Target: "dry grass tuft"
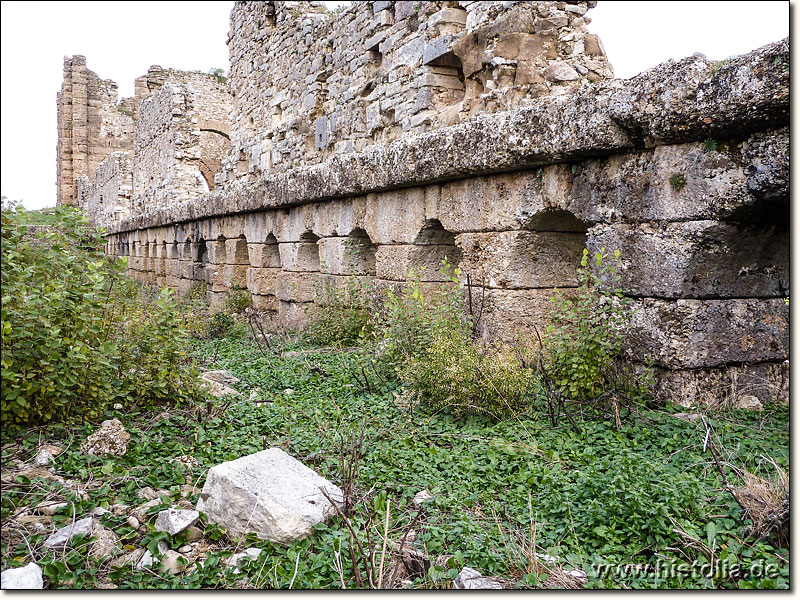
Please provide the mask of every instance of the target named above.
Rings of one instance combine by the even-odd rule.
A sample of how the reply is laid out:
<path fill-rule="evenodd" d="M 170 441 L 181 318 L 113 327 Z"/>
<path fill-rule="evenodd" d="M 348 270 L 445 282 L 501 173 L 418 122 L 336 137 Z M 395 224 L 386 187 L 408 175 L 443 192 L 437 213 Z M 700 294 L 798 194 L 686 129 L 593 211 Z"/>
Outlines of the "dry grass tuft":
<path fill-rule="evenodd" d="M 787 547 L 789 542 L 789 474 L 770 458 L 764 458 L 775 469 L 775 476 L 769 480 L 746 471 L 739 473 L 745 485 L 735 490 L 735 496 L 744 510 L 746 517 L 753 521 L 747 529 L 746 533 L 759 539 L 767 537 L 773 537 L 779 546 Z"/>

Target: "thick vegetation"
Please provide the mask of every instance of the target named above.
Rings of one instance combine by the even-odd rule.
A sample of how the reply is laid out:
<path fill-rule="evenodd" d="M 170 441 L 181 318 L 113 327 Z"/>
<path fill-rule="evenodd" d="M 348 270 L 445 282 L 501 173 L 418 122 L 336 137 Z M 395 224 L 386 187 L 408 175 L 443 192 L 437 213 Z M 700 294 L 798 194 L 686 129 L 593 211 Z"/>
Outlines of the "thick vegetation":
<path fill-rule="evenodd" d="M 31 229 L 28 223 L 40 221 L 18 207 L 4 206 L 2 213 L 2 415 L 4 426 L 38 424 L 75 417 L 94 419 L 116 402 L 128 407 L 177 402 L 193 394 L 196 374 L 187 362 L 185 336 L 171 293 L 160 293 L 137 286 L 124 275 L 124 261 L 109 262 L 102 253 L 103 242 L 99 232 L 92 230 L 76 210 L 60 209 L 47 216 L 48 226 Z"/>
<path fill-rule="evenodd" d="M 788 483 L 788 408 L 770 404 L 763 413 L 730 409 L 692 418 L 669 405 L 656 409 L 645 402 L 649 372 L 634 373 L 619 367 L 627 314 L 602 251 L 590 275 L 588 253 L 584 258 L 581 287 L 572 297 L 556 299 L 557 317 L 549 332 L 505 346 L 479 343 L 474 319 L 466 314 L 456 272 L 450 285 L 428 286 L 417 279 L 380 297 L 358 285 L 330 295 L 305 336 L 259 330 L 245 300 L 234 293 L 224 311 L 209 311 L 200 285 L 178 307 L 167 293 L 148 293 L 126 282 L 94 252 L 99 241 L 66 212 L 54 237 L 29 237 L 10 214 L 3 227 L 3 416 L 46 421 L 57 376 L 74 404 L 57 406 L 88 417 L 81 424 L 52 424 L 3 435 L 2 569 L 38 561 L 50 587 L 231 588 L 449 587 L 460 569 L 467 565 L 514 588 L 576 586 L 566 570 L 584 569 L 583 587 L 602 588 L 786 588 L 789 583 L 789 551 L 766 512 L 748 508 L 771 497 L 782 503 Z M 204 564 L 177 575 L 110 564 L 111 556 L 91 557 L 91 537 L 55 553 L 42 547 L 51 526 L 61 527 L 99 507 L 143 504 L 139 491 L 150 486 L 162 497 L 144 530 L 133 529 L 124 514 L 106 513 L 101 520 L 120 537 L 119 553 L 156 545 L 162 539 L 176 550 L 188 542 L 182 533 L 173 537 L 153 529 L 153 514 L 178 502 L 196 504 L 209 467 L 269 447 L 279 447 L 346 490 L 346 511 L 305 539 L 285 546 L 252 538 L 234 541 L 222 528 L 202 521 Z M 199 402 L 149 404 L 178 398 L 193 385 L 181 352 L 188 334 L 197 366 L 231 371 L 242 395 Z M 133 442 L 124 456 L 101 458 L 82 453 L 78 443 L 96 428 L 89 420 L 120 418 Z M 30 346 L 46 344 L 47 336 L 29 323 L 42 310 L 44 329 L 70 332 L 70 344 L 92 357 L 79 363 L 69 351 L 53 351 L 54 362 Z M 52 474 L 25 466 L 45 442 L 62 446 Z M 9 276 L 19 295 L 34 288 L 51 303 L 28 305 L 6 291 L 6 239 L 13 240 Z M 41 532 L 31 525 L 31 511 L 41 502 L 64 502 Z M 224 561 L 247 546 L 264 550 L 235 573 Z M 59 248 L 53 273 L 41 274 L 33 245 L 47 252 Z M 417 508 L 411 499 L 424 489 L 433 497 Z M 26 382 L 50 382 L 30 391 Z M 43 359 L 58 375 L 36 365 Z"/>

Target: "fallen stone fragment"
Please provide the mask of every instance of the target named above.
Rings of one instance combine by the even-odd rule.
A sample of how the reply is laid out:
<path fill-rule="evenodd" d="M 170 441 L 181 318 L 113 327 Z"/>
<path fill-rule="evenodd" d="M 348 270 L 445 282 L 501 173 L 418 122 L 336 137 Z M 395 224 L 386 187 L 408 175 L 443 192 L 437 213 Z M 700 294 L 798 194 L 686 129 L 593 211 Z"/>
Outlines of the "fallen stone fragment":
<path fill-rule="evenodd" d="M 688 422 L 695 422 L 699 419 L 699 414 L 695 413 L 676 413 L 672 415 L 675 418 Z"/>
<path fill-rule="evenodd" d="M 580 79 L 580 75 L 570 66 L 566 63 L 561 61 L 556 61 L 551 64 L 543 73 L 544 78 L 550 81 L 558 82 L 565 81 L 572 81 Z"/>
<path fill-rule="evenodd" d="M 211 370 L 213 371 L 208 371 L 201 374 L 201 378 L 222 383 L 231 384 L 239 383 L 240 379 L 236 377 L 226 370 Z"/>
<path fill-rule="evenodd" d="M 43 516 L 23 514 L 16 517 L 16 521 L 25 526 L 32 525 L 36 531 L 39 531 L 49 529 L 52 523 L 50 516 L 42 515 Z"/>
<path fill-rule="evenodd" d="M 54 462 L 55 458 L 53 454 L 48 451 L 44 449 L 40 449 L 36 455 L 34 459 L 34 464 L 38 466 L 46 466 Z"/>
<path fill-rule="evenodd" d="M 488 577 L 484 577 L 476 570 L 465 566 L 454 580 L 454 587 L 457 589 L 503 589 L 500 583 Z"/>
<path fill-rule="evenodd" d="M 319 489 L 324 489 L 336 503 L 343 503 L 343 493 L 339 488 L 278 448 L 272 448 L 211 467 L 197 505 L 197 510 L 207 513 L 209 521 L 227 528 L 230 535 L 237 536 L 250 532 L 264 539 L 281 543 L 288 543 L 307 536 L 315 524 L 326 521 L 337 512 Z"/>
<path fill-rule="evenodd" d="M 34 510 L 39 514 L 51 516 L 55 514 L 60 510 L 69 507 L 71 503 L 65 502 L 50 502 L 46 501 L 39 504 Z"/>
<path fill-rule="evenodd" d="M 24 567 L 7 569 L 2 571 L 0 575 L 0 587 L 5 590 L 20 589 L 43 589 L 42 567 L 35 563 L 30 563 Z"/>
<path fill-rule="evenodd" d="M 412 501 L 414 506 L 418 508 L 425 502 L 433 499 L 434 497 L 426 490 L 422 490 L 417 493 L 414 497 Z"/>
<path fill-rule="evenodd" d="M 126 520 L 126 524 L 133 529 L 136 530 L 139 528 L 140 524 L 139 520 L 135 517 L 133 516 L 129 516 Z"/>
<path fill-rule="evenodd" d="M 136 570 L 148 569 L 152 567 L 155 561 L 155 557 L 150 550 L 146 550 L 141 557 L 136 565 Z M 160 540 L 157 545 L 159 553 L 163 555 L 169 550 L 169 546 L 164 540 Z"/>
<path fill-rule="evenodd" d="M 254 561 L 258 559 L 262 551 L 260 548 L 253 548 L 247 548 L 244 552 L 234 554 L 228 558 L 226 562 L 227 566 L 233 568 L 235 574 L 241 573 L 238 567 L 242 566 L 244 559 L 248 559 Z"/>
<path fill-rule="evenodd" d="M 99 525 L 94 528 L 93 535 L 97 538 L 89 551 L 88 556 L 96 560 L 106 560 L 113 557 L 120 550 L 119 545 L 119 538 L 113 531 Z"/>
<path fill-rule="evenodd" d="M 50 454 L 54 457 L 56 457 L 63 453 L 63 448 L 57 445 L 51 444 L 46 444 L 41 446 L 39 450 L 48 452 Z"/>
<path fill-rule="evenodd" d="M 192 542 L 202 540 L 204 535 L 203 531 L 199 528 L 195 526 L 191 526 L 186 529 L 186 537 L 187 541 Z"/>
<path fill-rule="evenodd" d="M 114 559 L 108 565 L 113 568 L 130 565 L 137 564 L 146 551 L 142 548 L 139 548 Z"/>
<path fill-rule="evenodd" d="M 187 455 L 182 455 L 172 459 L 172 461 L 180 463 L 191 468 L 199 467 L 199 463 L 193 456 Z"/>
<path fill-rule="evenodd" d="M 72 539 L 78 535 L 91 536 L 96 525 L 100 525 L 91 517 L 87 517 L 69 524 L 58 530 L 45 540 L 44 544 L 45 548 L 52 549 L 62 547 L 70 544 Z"/>
<path fill-rule="evenodd" d="M 90 455 L 103 456 L 115 455 L 120 456 L 125 454 L 127 450 L 127 445 L 130 439 L 130 435 L 126 432 L 121 422 L 117 419 L 102 421 L 101 427 L 87 438 L 81 445 L 82 451 Z"/>
<path fill-rule="evenodd" d="M 115 504 L 110 507 L 111 512 L 115 515 L 121 516 L 126 514 L 130 508 L 130 505 L 120 504 Z"/>
<path fill-rule="evenodd" d="M 111 512 L 110 511 L 102 507 L 96 507 L 90 512 L 91 516 L 96 517 L 100 517 L 104 515 L 104 514 L 108 514 Z"/>
<path fill-rule="evenodd" d="M 161 504 L 160 498 L 155 498 L 143 504 L 138 506 L 131 511 L 131 516 L 135 517 L 141 524 L 145 524 L 149 521 L 148 510 L 152 508 Z"/>
<path fill-rule="evenodd" d="M 171 508 L 159 512 L 155 523 L 155 529 L 158 531 L 164 531 L 174 536 L 196 522 L 199 517 L 199 512 L 196 510 L 186 510 Z"/>
<path fill-rule="evenodd" d="M 188 561 L 179 552 L 170 549 L 165 552 L 158 570 L 159 573 L 168 572 L 173 575 L 178 575 L 186 569 L 188 565 Z"/>
<path fill-rule="evenodd" d="M 212 395 L 216 397 L 221 397 L 229 395 L 234 395 L 240 393 L 227 384 L 238 383 L 240 380 L 224 370 L 217 371 L 209 371 L 201 374 L 200 379 L 201 386 L 205 388 Z"/>
<path fill-rule="evenodd" d="M 740 409 L 763 410 L 763 405 L 757 397 L 753 395 L 742 395 L 735 399 L 734 406 Z"/>
<path fill-rule="evenodd" d="M 160 496 L 164 495 L 168 496 L 170 495 L 169 491 L 165 490 L 155 490 L 148 486 L 149 487 L 142 488 L 137 491 L 137 497 L 146 500 L 152 500 L 160 498 Z"/>

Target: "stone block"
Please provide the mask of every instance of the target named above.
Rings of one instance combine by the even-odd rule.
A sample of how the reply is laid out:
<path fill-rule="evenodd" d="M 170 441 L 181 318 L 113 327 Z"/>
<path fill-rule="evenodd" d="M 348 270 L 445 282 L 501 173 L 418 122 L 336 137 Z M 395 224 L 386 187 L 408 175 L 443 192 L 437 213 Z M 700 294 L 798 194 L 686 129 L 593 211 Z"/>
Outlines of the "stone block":
<path fill-rule="evenodd" d="M 763 404 L 775 402 L 788 404 L 788 374 L 785 374 L 781 363 L 768 363 L 700 369 L 688 369 L 680 370 L 656 368 L 655 373 L 658 384 L 657 398 L 663 402 L 670 402 L 687 407 L 696 406 L 714 408 L 733 406 L 738 399 L 745 395 L 754 396 Z"/>
<path fill-rule="evenodd" d="M 43 570 L 37 563 L 30 563 L 23 567 L 5 569 L 0 576 L 1 586 L 3 590 L 20 590 L 27 589 L 36 590 L 43 589 L 44 585 L 43 580 Z"/>
<path fill-rule="evenodd" d="M 225 242 L 225 263 L 232 265 L 249 265 L 248 245 L 246 239 L 242 238 L 237 238 L 235 239 L 227 239 Z"/>
<path fill-rule="evenodd" d="M 535 338 L 537 329 L 540 335 L 544 335 L 547 327 L 550 323 L 555 305 L 551 300 L 556 294 L 556 289 L 545 289 L 515 290 L 487 289 L 484 293 L 478 289 L 473 290 L 474 313 L 481 315 L 478 325 L 479 333 L 484 340 L 513 340 L 517 334 Z M 558 290 L 567 296 L 573 293 L 573 289 L 566 288 Z"/>
<path fill-rule="evenodd" d="M 316 296 L 316 290 L 319 282 L 317 273 L 302 273 L 281 271 L 277 275 L 275 281 L 275 294 L 278 299 L 283 301 L 298 302 L 312 302 Z"/>
<path fill-rule="evenodd" d="M 318 242 L 322 272 L 339 275 L 367 275 L 375 273 L 375 246 L 369 244 L 369 240 L 365 238 L 349 237 L 334 237 L 330 238 L 322 238 Z"/>
<path fill-rule="evenodd" d="M 457 35 L 449 34 L 432 40 L 425 45 L 423 53 L 422 64 L 428 66 L 433 66 L 461 68 L 461 62 L 451 49 L 454 41 L 458 39 Z M 432 84 L 422 84 L 426 86 Z"/>
<path fill-rule="evenodd" d="M 530 218 L 546 208 L 542 194 L 542 182 L 535 172 L 523 172 L 473 178 L 449 182 L 442 185 L 438 208 L 438 217 L 444 228 L 454 233 L 499 230 L 525 229 Z"/>
<path fill-rule="evenodd" d="M 789 305 L 782 299 L 748 299 L 706 300 L 684 299 L 674 301 L 645 298 L 632 301 L 632 329 L 625 342 L 634 360 L 642 361 L 651 358 L 657 366 L 676 369 L 712 368 L 737 363 L 755 363 L 784 361 L 789 355 Z"/>
<path fill-rule="evenodd" d="M 459 266 L 463 273 L 471 273 L 473 283 L 482 283 L 487 287 L 512 289 L 531 288 L 573 287 L 578 285 L 576 271 L 580 264 L 581 255 L 586 243 L 586 236 L 582 233 L 514 231 L 498 233 L 469 233 L 457 235 L 456 242 L 462 252 L 462 259 Z"/>
<path fill-rule="evenodd" d="M 228 288 L 246 288 L 248 281 L 248 272 L 251 268 L 247 265 L 232 265 L 226 264 L 222 269 L 222 285 Z"/>
<path fill-rule="evenodd" d="M 248 259 L 251 266 L 257 268 L 280 268 L 281 264 L 280 254 L 277 243 L 248 243 Z"/>
<path fill-rule="evenodd" d="M 223 264 L 227 262 L 226 257 L 226 240 L 206 240 L 206 247 L 208 255 L 208 262 L 212 264 Z"/>
<path fill-rule="evenodd" d="M 298 330 L 302 330 L 306 328 L 308 323 L 307 308 L 311 305 L 307 303 L 301 303 L 282 301 L 278 300 L 278 315 L 277 319 L 280 326 Z"/>
<path fill-rule="evenodd" d="M 198 511 L 194 510 L 178 509 L 172 508 L 165 510 L 159 511 L 155 524 L 155 530 L 169 533 L 171 535 L 175 535 L 179 533 L 196 522 L 200 515 Z"/>
<path fill-rule="evenodd" d="M 457 266 L 458 262 L 454 257 L 460 258 L 460 252 L 455 245 L 427 245 L 423 246 L 407 245 L 382 245 L 377 248 L 376 255 L 376 276 L 381 279 L 392 281 L 405 281 L 412 270 L 420 277 L 421 281 L 443 281 L 447 278 L 441 273 L 442 261 L 446 258 L 451 266 Z"/>
<path fill-rule="evenodd" d="M 622 288 L 631 295 L 667 298 L 717 298 L 784 297 L 789 294 L 789 227 L 766 224 L 742 224 L 705 220 L 679 223 L 657 223 L 600 225 L 591 229 L 588 246 L 595 251 L 603 247 L 609 250 L 620 250 L 622 263 L 620 271 Z"/>
<path fill-rule="evenodd" d="M 316 242 L 291 242 L 278 244 L 282 268 L 286 271 L 307 272 L 316 272 L 320 270 L 320 261 L 319 250 Z"/>
<path fill-rule="evenodd" d="M 383 244 L 412 243 L 425 223 L 425 197 L 424 188 L 416 187 L 381 193 L 367 197 L 366 204 L 365 228 L 373 243 Z"/>
<path fill-rule="evenodd" d="M 254 295 L 251 296 L 252 300 L 252 307 L 256 310 L 263 311 L 278 312 L 278 300 L 276 296 L 272 295 Z"/>
<path fill-rule="evenodd" d="M 278 268 L 258 268 L 252 267 L 248 269 L 246 277 L 247 288 L 252 294 L 261 295 L 270 295 L 275 293 L 276 283 L 276 279 L 281 270 Z"/>

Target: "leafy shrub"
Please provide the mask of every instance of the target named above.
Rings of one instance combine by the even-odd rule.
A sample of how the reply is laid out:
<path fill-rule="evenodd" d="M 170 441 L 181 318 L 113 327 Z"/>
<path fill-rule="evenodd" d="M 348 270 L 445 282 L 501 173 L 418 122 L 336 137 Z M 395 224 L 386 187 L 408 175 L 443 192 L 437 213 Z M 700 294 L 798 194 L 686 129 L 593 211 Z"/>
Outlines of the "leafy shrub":
<path fill-rule="evenodd" d="M 208 322 L 207 337 L 212 338 L 218 338 L 225 337 L 231 330 L 235 324 L 234 318 L 226 312 L 222 311 L 218 311 L 211 314 Z"/>
<path fill-rule="evenodd" d="M 224 308 L 227 312 L 236 313 L 243 313 L 245 309 L 251 307 L 252 303 L 252 298 L 250 292 L 245 288 L 238 286 L 234 286 L 225 300 Z"/>
<path fill-rule="evenodd" d="M 589 252 L 584 249 L 578 274 L 580 284 L 575 294 L 570 296 L 559 293 L 552 300 L 556 306 L 545 340 L 544 370 L 547 380 L 561 397 L 583 403 L 604 399 L 608 402 L 626 401 L 630 403 L 644 400 L 652 383 L 652 371 L 647 368 L 636 374 L 622 364 L 622 344 L 629 332 L 630 304 L 619 287 L 620 277 L 616 269 L 620 256 L 619 251 L 614 251 L 614 262 L 610 264 L 604 248 L 594 254 L 594 270 L 589 264 Z"/>
<path fill-rule="evenodd" d="M 371 333 L 373 325 L 372 310 L 373 289 L 371 285 L 362 282 L 354 277 L 349 277 L 344 287 L 339 287 L 330 281 L 322 282 L 318 280 L 316 292 L 317 301 L 309 306 L 307 313 L 309 324 L 307 332 L 311 339 L 321 345 L 341 347 L 355 346 L 363 338 Z"/>
<path fill-rule="evenodd" d="M 375 365 L 384 376 L 403 384 L 405 398 L 413 404 L 421 403 L 435 409 L 447 409 L 455 415 L 484 414 L 497 418 L 521 410 L 527 403 L 528 391 L 535 372 L 522 366 L 512 349 L 502 346 L 484 346 L 472 339 L 472 318 L 464 311 L 462 289 L 458 277 L 459 273 L 444 262 L 443 273 L 449 277 L 447 282 L 424 287 L 418 275 L 412 272 L 400 293 L 388 290 L 376 330 Z"/>
<path fill-rule="evenodd" d="M 81 214 L 69 208 L 57 209 L 58 225 L 30 232 L 24 224 L 25 213 L 9 205 L 2 210 L 2 422 L 19 425 L 67 419 L 77 415 L 89 419 L 99 416 L 107 406 L 120 402 L 126 405 L 179 400 L 193 394 L 195 374 L 185 357 L 185 333 L 176 315 L 176 303 L 169 292 L 147 292 L 124 276 L 125 259 L 109 260 L 101 253 L 104 242 L 99 232 L 90 229 Z"/>
<path fill-rule="evenodd" d="M 525 409 L 528 403 L 528 391 L 535 373 L 530 369 L 523 368 L 516 354 L 507 347 L 482 347 L 464 334 L 438 334 L 401 370 L 401 378 L 408 390 L 409 399 L 414 403 L 426 402 L 434 408 L 447 408 L 456 415 L 485 414 L 496 418 Z"/>

